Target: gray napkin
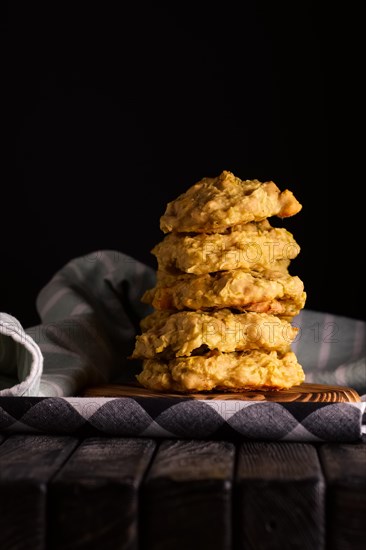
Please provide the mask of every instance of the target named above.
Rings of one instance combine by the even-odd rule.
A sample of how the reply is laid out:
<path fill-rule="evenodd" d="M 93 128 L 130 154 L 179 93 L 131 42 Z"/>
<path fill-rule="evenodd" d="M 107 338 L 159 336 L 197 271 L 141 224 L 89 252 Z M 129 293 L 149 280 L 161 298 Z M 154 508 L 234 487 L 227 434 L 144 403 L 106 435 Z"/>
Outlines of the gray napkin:
<path fill-rule="evenodd" d="M 43 368 L 43 358 L 39 347 L 35 341 L 29 336 L 25 332 L 19 321 L 12 316 L 5 313 L 0 313 L 0 396 L 25 396 L 38 395 Z"/>
<path fill-rule="evenodd" d="M 40 325 L 28 328 L 24 331 L 17 320 L 6 314 L 0 316 L 0 396 L 74 396 L 86 386 L 106 383 L 118 377 L 121 383 L 134 380 L 136 365 L 127 359 L 133 349 L 135 336 L 140 319 L 150 312 L 150 308 L 139 300 L 145 288 L 155 285 L 155 271 L 134 259 L 117 251 L 102 250 L 72 260 L 63 267 L 39 293 L 36 304 L 41 321 Z"/>

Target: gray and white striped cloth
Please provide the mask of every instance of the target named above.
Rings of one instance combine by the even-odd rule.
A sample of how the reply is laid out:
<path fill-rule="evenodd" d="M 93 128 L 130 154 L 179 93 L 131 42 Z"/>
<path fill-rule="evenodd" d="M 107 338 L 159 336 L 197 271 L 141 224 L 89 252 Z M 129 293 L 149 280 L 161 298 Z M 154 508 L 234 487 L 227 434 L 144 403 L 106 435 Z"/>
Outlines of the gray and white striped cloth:
<path fill-rule="evenodd" d="M 101 250 L 72 260 L 63 267 L 39 293 L 36 304 L 42 324 L 23 330 L 18 320 L 5 313 L 0 313 L 0 396 L 76 396 L 85 386 L 114 382 L 127 382 L 135 380 L 137 364 L 126 359 L 132 351 L 140 319 L 149 313 L 150 309 L 140 301 L 143 292 L 155 284 L 155 270 L 120 252 L 111 250 Z M 334 384 L 352 387 L 366 399 L 366 323 L 360 320 L 305 309 L 295 318 L 294 323 L 300 329 L 293 348 L 305 371 L 307 382 Z"/>

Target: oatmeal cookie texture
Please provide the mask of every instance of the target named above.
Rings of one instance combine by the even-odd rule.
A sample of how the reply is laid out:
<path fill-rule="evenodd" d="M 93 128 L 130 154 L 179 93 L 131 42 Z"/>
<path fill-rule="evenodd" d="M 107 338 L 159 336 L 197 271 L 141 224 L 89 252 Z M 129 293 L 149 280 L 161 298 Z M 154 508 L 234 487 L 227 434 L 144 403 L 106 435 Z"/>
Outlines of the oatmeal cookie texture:
<path fill-rule="evenodd" d="M 206 177 L 191 187 L 183 194 L 168 204 L 165 212 L 160 221 L 160 228 L 165 234 L 172 231 L 181 232 L 193 232 L 202 233 L 221 232 L 234 225 L 263 220 L 271 216 L 277 216 L 281 218 L 292 216 L 299 212 L 302 206 L 288 189 L 281 191 L 273 181 L 262 183 L 257 180 L 242 180 L 228 171 L 223 171 L 218 177 L 212 178 Z"/>
<path fill-rule="evenodd" d="M 143 301 L 152 305 L 155 309 L 196 310 L 209 310 L 215 308 L 231 308 L 243 311 L 256 311 L 272 313 L 287 316 L 293 316 L 299 313 L 305 302 L 305 295 L 302 281 L 296 276 L 291 276 L 287 273 L 276 271 L 267 272 L 263 274 L 245 271 L 241 269 L 237 269 L 199 276 L 187 277 L 182 276 L 171 284 L 160 281 L 155 288 L 146 292 L 143 297 Z"/>
<path fill-rule="evenodd" d="M 229 309 L 222 309 L 211 313 L 199 311 L 186 311 L 169 313 L 157 311 L 150 315 L 147 324 L 148 328 L 141 335 L 137 336 L 135 349 L 133 354 L 134 358 L 174 357 L 189 356 L 202 352 L 202 345 L 207 350 L 218 350 L 226 353 L 230 352 L 256 349 L 269 351 L 273 350 L 283 352 L 290 351 L 290 345 L 297 335 L 297 329 L 288 322 L 272 315 L 248 312 L 241 314 L 234 313 Z"/>
<path fill-rule="evenodd" d="M 248 270 L 263 271 L 274 267 L 278 261 L 282 261 L 286 266 L 299 254 L 300 249 L 290 232 L 283 228 L 273 228 L 266 219 L 261 222 L 251 222 L 247 224 L 229 227 L 224 233 L 203 234 L 193 234 L 170 233 L 159 243 L 153 248 L 152 253 L 156 256 L 159 270 L 167 272 L 185 272 L 199 275 L 212 272 L 240 268 Z"/>
<path fill-rule="evenodd" d="M 290 346 L 298 333 L 291 321 L 305 305 L 306 295 L 302 279 L 289 273 L 290 262 L 299 254 L 300 248 L 291 233 L 284 228 L 272 227 L 267 218 L 274 216 L 285 218 L 296 214 L 303 208 L 290 190 L 281 191 L 273 181 L 242 180 L 227 170 L 216 177 L 205 177 L 167 205 L 165 213 L 160 217 L 160 228 L 166 235 L 152 250 L 158 264 L 156 287 L 145 292 L 141 300 L 153 306 L 154 312 L 141 321 L 141 334 L 137 335 L 132 359 L 142 359 L 142 371 L 137 377 L 140 384 L 153 390 L 187 392 L 220 390 L 241 391 L 251 389 L 276 389 L 289 388 L 304 381 L 304 372 Z"/>
<path fill-rule="evenodd" d="M 304 381 L 304 373 L 296 358 L 295 354 L 291 351 L 284 354 L 274 351 L 267 353 L 263 351 L 254 350 L 249 352 L 243 352 L 223 353 L 216 351 L 199 356 L 180 357 L 165 361 L 156 358 L 145 360 L 143 370 L 139 377 L 140 383 L 146 387 L 160 391 L 180 391 L 184 392 L 201 391 L 209 391 L 215 389 L 237 391 L 251 389 L 264 389 L 289 388 Z"/>

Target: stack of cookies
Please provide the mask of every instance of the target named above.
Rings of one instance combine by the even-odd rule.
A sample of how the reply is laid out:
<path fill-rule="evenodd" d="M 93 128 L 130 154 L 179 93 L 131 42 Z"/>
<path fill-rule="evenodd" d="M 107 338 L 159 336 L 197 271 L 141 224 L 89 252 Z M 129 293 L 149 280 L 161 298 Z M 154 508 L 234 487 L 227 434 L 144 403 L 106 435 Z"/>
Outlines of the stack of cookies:
<path fill-rule="evenodd" d="M 274 216 L 282 218 L 291 216 L 301 211 L 301 205 L 289 190 L 282 191 L 272 182 L 261 183 L 257 180 L 243 180 L 224 170 L 218 177 L 202 179 L 169 204 L 160 220 L 160 228 L 167 235 L 152 251 L 158 261 L 157 282 L 155 287 L 146 291 L 141 301 L 152 305 L 154 312 L 141 321 L 141 334 L 137 336 L 132 359 L 143 359 L 143 369 L 137 378 L 141 385 L 152 390 L 186 392 L 215 390 L 240 391 L 251 389 L 271 390 L 289 388 L 304 381 L 304 371 L 290 347 L 298 332 L 291 322 L 304 306 L 306 297 L 302 281 L 288 272 L 289 263 L 299 254 L 299 247 L 290 232 L 283 228 L 272 227 L 267 218 Z"/>

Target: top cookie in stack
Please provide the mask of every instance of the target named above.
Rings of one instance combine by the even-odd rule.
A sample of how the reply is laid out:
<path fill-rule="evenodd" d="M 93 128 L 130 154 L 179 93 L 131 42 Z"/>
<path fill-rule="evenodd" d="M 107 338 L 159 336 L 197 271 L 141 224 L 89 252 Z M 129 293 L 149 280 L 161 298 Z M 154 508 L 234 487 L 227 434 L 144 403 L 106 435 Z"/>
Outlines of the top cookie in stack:
<path fill-rule="evenodd" d="M 168 235 L 152 250 L 158 261 L 157 284 L 143 295 L 142 301 L 152 305 L 155 311 L 141 322 L 142 334 L 136 337 L 136 343 L 132 358 L 143 358 L 143 369 L 137 380 L 144 386 L 153 390 L 186 392 L 214 390 L 281 389 L 301 383 L 304 379 L 304 372 L 290 346 L 297 334 L 290 321 L 304 306 L 306 297 L 302 281 L 288 272 L 289 262 L 299 254 L 299 246 L 287 229 L 271 227 L 268 218 L 274 215 L 284 219 L 301 211 L 301 205 L 289 190 L 282 191 L 272 182 L 261 183 L 257 180 L 243 180 L 224 170 L 218 177 L 202 179 L 169 204 L 160 220 L 161 230 Z"/>

